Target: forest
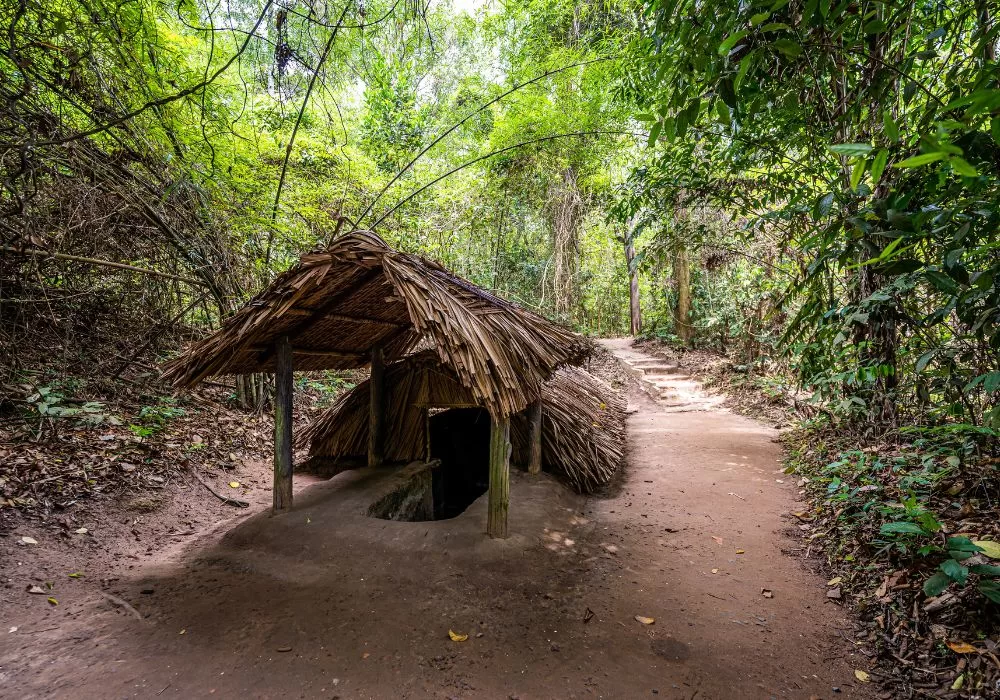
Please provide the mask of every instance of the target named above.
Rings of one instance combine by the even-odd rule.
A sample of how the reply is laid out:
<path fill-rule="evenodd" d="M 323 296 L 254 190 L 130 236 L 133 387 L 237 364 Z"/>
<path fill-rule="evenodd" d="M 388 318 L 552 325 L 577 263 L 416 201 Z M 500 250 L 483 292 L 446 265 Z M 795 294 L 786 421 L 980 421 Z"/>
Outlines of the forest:
<path fill-rule="evenodd" d="M 4 0 L 0 19 L 0 532 L 51 514 L 69 500 L 139 489 L 134 473 L 106 477 L 61 468 L 87 452 L 96 466 L 103 434 L 120 429 L 170 455 L 171 431 L 196 425 L 211 400 L 255 430 L 242 446 L 264 444 L 274 386 L 267 375 L 245 375 L 214 383 L 210 399 L 178 396 L 160 378 L 160 365 L 210 333 L 304 254 L 356 230 L 373 230 L 395 249 L 427 257 L 477 285 L 591 338 L 636 337 L 643 346 L 695 364 L 713 390 L 739 396 L 736 409 L 755 417 L 777 413 L 786 452 L 783 470 L 808 502 L 795 521 L 815 542 L 838 603 L 861 621 L 887 697 L 999 697 L 1000 545 L 1000 65 L 997 61 L 1000 5 L 990 0 L 767 0 L 523 0 L 178 0 Z M 329 371 L 296 379 L 306 417 L 359 379 L 355 374 Z M 187 458 L 228 460 L 228 445 Z"/>

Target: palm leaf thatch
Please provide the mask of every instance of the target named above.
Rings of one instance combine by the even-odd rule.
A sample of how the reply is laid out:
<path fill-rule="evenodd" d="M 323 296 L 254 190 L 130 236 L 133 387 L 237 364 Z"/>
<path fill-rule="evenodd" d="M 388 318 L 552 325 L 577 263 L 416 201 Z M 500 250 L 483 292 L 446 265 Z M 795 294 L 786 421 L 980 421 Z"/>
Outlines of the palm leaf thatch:
<path fill-rule="evenodd" d="M 582 369 L 565 365 L 541 386 L 543 465 L 582 493 L 591 492 L 609 481 L 623 460 L 626 404 L 623 395 Z M 396 463 L 425 458 L 427 451 L 426 409 L 468 407 L 480 405 L 475 397 L 431 351 L 424 351 L 386 368 L 386 441 L 384 448 L 386 459 Z M 368 443 L 369 415 L 369 386 L 366 380 L 346 394 L 299 434 L 297 441 L 300 447 L 309 446 L 311 459 L 321 463 L 340 461 L 346 464 L 365 455 Z M 529 450 L 529 425 L 524 413 L 513 416 L 511 427 L 514 463 L 526 464 Z"/>
<path fill-rule="evenodd" d="M 356 231 L 336 239 L 328 248 L 304 255 L 298 265 L 277 277 L 271 285 L 225 323 L 219 332 L 195 344 L 165 367 L 165 377 L 177 386 L 189 387 L 212 375 L 274 372 L 275 346 L 280 337 L 290 337 L 295 370 L 348 369 L 367 366 L 373 349 L 380 348 L 387 363 L 403 358 L 422 340 L 427 341 L 465 389 L 494 415 L 505 416 L 518 412 L 537 396 L 542 384 L 558 366 L 583 358 L 589 343 L 578 335 L 512 303 L 499 298 L 423 258 L 393 250 L 373 232 Z"/>

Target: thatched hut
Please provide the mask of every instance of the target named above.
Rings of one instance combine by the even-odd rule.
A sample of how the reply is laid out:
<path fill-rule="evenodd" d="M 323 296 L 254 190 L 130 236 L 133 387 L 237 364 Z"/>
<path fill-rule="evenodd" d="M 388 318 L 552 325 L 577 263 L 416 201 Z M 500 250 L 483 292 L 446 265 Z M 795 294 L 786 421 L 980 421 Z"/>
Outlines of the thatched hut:
<path fill-rule="evenodd" d="M 275 373 L 275 512 L 291 507 L 292 452 L 291 407 L 293 370 L 349 369 L 370 366 L 368 464 L 381 465 L 386 441 L 385 365 L 404 358 L 421 342 L 426 342 L 455 379 L 491 417 L 491 473 L 489 533 L 505 535 L 510 418 L 533 404 L 532 415 L 539 414 L 538 401 L 543 385 L 560 366 L 578 361 L 586 354 L 589 342 L 570 331 L 478 287 L 424 258 L 393 250 L 372 232 L 356 231 L 335 240 L 328 248 L 310 253 L 225 322 L 221 330 L 194 345 L 165 366 L 165 377 L 179 387 L 190 387 L 211 376 L 228 374 Z"/>
<path fill-rule="evenodd" d="M 403 463 L 419 460 L 443 462 L 441 470 L 467 472 L 455 478 L 463 484 L 481 484 L 487 472 L 485 456 L 489 435 L 476 427 L 490 424 L 484 408 L 432 351 L 422 351 L 386 368 L 386 439 L 384 447 L 387 460 Z M 528 469 L 546 468 L 581 493 L 589 493 L 607 483 L 624 457 L 625 401 L 621 394 L 582 369 L 564 365 L 541 387 L 541 464 L 531 465 L 531 424 L 528 410 L 514 415 L 511 420 L 512 462 Z M 310 460 L 303 468 L 330 475 L 363 463 L 369 439 L 370 382 L 365 381 L 343 396 L 298 436 L 299 446 L 309 446 Z"/>

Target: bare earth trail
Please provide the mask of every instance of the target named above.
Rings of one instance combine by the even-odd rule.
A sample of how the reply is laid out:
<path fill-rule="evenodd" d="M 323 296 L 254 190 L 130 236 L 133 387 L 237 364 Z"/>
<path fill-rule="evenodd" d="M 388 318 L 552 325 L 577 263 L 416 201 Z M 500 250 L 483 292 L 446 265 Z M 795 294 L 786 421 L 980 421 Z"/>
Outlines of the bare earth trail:
<path fill-rule="evenodd" d="M 630 348 L 627 341 L 606 341 L 609 348 L 631 364 L 653 369 L 647 393 L 632 395 L 630 463 L 621 484 L 611 495 L 577 497 L 548 477 L 512 474 L 510 539 L 492 542 L 483 535 L 485 496 L 453 520 L 409 524 L 371 519 L 347 495 L 367 477 L 359 471 L 300 488 L 293 512 L 272 518 L 265 512 L 226 521 L 179 549 L 101 588 L 94 577 L 79 581 L 51 608 L 42 597 L 7 591 L 0 598 L 0 697 L 9 698 L 617 698 L 659 697 L 692 699 L 869 697 L 852 676 L 864 663 L 837 632 L 849 628 L 842 611 L 825 597 L 823 582 L 781 549 L 799 546 L 786 515 L 796 509 L 796 489 L 779 474 L 781 453 L 772 430 L 723 410 L 693 382 Z M 143 618 L 110 603 L 101 591 L 131 603 Z M 464 643 L 449 640 L 448 629 L 470 635 Z M 17 552 L 28 570 L 31 551 Z M 636 615 L 656 619 L 650 626 L 635 620 Z M 6 633 L 10 625 L 32 633 Z"/>

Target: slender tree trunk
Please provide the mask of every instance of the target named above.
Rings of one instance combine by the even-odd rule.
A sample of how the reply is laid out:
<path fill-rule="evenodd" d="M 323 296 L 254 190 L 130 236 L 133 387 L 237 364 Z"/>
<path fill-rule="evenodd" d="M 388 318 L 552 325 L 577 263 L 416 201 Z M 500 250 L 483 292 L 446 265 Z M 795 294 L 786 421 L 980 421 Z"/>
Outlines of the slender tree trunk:
<path fill-rule="evenodd" d="M 630 323 L 630 335 L 637 336 L 642 332 L 641 308 L 640 304 L 638 270 L 635 258 L 634 237 L 635 233 L 633 228 L 627 235 L 624 246 L 629 279 Z"/>
<path fill-rule="evenodd" d="M 574 282 L 576 265 L 577 237 L 583 214 L 583 203 L 578 191 L 575 169 L 569 166 L 562 173 L 561 182 L 551 188 L 548 209 L 551 222 L 553 241 L 553 281 L 554 303 L 557 314 L 564 317 L 569 316 L 573 309 L 575 300 Z"/>
<path fill-rule="evenodd" d="M 689 345 L 693 335 L 693 328 L 691 324 L 691 299 L 690 266 L 688 251 L 683 244 L 678 243 L 675 248 L 673 268 L 676 290 L 676 304 L 674 312 L 674 317 L 676 333 L 684 345 Z"/>

